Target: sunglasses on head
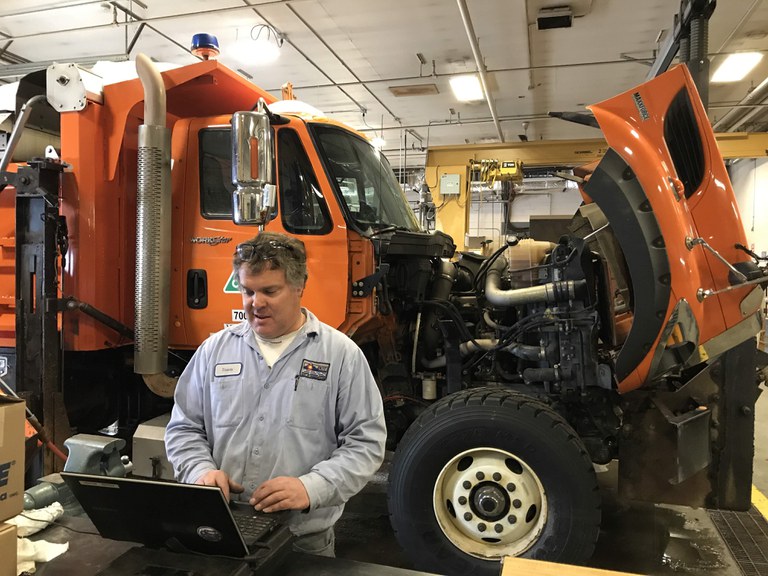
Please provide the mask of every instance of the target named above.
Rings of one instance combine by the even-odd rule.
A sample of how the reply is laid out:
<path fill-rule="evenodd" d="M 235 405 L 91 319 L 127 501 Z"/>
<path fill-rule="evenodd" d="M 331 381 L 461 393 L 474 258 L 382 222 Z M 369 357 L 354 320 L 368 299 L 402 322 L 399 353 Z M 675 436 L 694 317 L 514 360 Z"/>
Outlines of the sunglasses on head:
<path fill-rule="evenodd" d="M 290 254 L 295 255 L 295 251 L 293 247 L 277 240 L 270 240 L 266 242 L 262 242 L 258 245 L 250 242 L 246 242 L 239 244 L 236 248 L 237 256 L 242 260 L 247 261 L 252 259 L 258 250 L 260 259 L 265 260 L 273 258 L 276 254 L 278 250 L 287 250 Z"/>

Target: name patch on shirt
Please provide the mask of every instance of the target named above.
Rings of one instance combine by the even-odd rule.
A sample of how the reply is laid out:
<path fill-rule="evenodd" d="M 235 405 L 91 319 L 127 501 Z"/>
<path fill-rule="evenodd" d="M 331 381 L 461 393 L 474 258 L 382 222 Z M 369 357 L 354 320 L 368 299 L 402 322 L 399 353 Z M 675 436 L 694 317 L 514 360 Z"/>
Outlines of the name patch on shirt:
<path fill-rule="evenodd" d="M 327 379 L 330 364 L 328 363 L 319 362 L 303 359 L 300 375 L 302 377 L 323 381 Z"/>
<path fill-rule="evenodd" d="M 234 376 L 239 375 L 242 370 L 242 363 L 221 363 L 215 365 L 214 372 L 214 377 Z"/>

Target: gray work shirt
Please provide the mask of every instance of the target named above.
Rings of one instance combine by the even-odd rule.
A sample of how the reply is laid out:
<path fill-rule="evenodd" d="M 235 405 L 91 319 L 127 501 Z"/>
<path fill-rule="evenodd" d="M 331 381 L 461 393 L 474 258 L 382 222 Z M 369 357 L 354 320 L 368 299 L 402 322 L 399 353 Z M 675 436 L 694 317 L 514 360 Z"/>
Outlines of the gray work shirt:
<path fill-rule="evenodd" d="M 304 310 L 307 320 L 294 339 L 270 369 L 261 355 L 250 325 L 246 322 L 225 329 L 209 337 L 198 349 L 179 379 L 175 394 L 175 403 L 165 437 L 167 454 L 179 482 L 193 483 L 208 471 L 220 469 L 245 487 L 245 493 L 232 496 L 247 500 L 262 482 L 278 476 L 297 476 L 306 488 L 310 501 L 309 513 L 292 512 L 290 518 L 291 530 L 298 535 L 317 532 L 332 526 L 342 513 L 345 501 L 361 490 L 383 461 L 386 433 L 381 396 L 362 351 L 346 335 L 319 321 L 311 312 Z"/>

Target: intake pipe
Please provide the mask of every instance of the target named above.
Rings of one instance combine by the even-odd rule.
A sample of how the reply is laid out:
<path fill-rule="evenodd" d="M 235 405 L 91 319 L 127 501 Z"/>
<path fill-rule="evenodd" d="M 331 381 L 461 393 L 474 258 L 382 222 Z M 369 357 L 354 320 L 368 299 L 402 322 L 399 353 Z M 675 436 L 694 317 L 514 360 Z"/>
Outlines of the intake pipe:
<path fill-rule="evenodd" d="M 530 345 L 514 342 L 501 349 L 521 359 L 532 361 L 546 361 L 554 346 L 547 347 Z M 461 357 L 483 350 L 487 351 L 495 349 L 498 345 L 498 339 L 480 339 L 463 342 L 459 346 L 459 352 Z M 446 356 L 443 355 L 433 359 L 422 358 L 421 363 L 424 368 L 432 370 L 446 366 L 447 362 Z"/>
<path fill-rule="evenodd" d="M 587 289 L 586 280 L 571 280 L 554 282 L 536 286 L 507 290 L 501 289 L 501 276 L 507 265 L 506 259 L 502 256 L 495 261 L 487 272 L 485 291 L 486 299 L 495 306 L 504 307 L 543 303 L 552 304 L 563 302 L 582 297 Z"/>
<path fill-rule="evenodd" d="M 158 381 L 163 382 L 166 378 L 163 373 L 167 366 L 170 283 L 171 219 L 170 130 L 166 127 L 166 92 L 160 72 L 146 55 L 140 53 L 136 59 L 136 68 L 144 90 L 144 123 L 138 129 L 138 164 L 137 189 L 135 322 L 134 373 L 142 374 L 149 388 L 167 397 L 169 386 L 158 386 Z"/>

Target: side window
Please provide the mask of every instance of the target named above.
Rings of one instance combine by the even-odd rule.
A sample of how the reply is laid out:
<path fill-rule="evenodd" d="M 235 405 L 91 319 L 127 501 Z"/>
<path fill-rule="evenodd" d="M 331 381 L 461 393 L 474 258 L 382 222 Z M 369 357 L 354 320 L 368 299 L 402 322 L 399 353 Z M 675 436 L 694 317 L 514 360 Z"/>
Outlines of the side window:
<path fill-rule="evenodd" d="M 232 195 L 234 187 L 231 181 L 231 128 L 206 128 L 199 131 L 199 174 L 201 215 L 207 219 L 231 219 L 233 214 Z"/>
<path fill-rule="evenodd" d="M 319 187 L 309 159 L 296 132 L 291 129 L 285 128 L 278 131 L 278 171 L 279 199 L 283 225 L 286 231 L 298 234 L 325 234 L 331 231 L 331 223 L 326 201 Z"/>

